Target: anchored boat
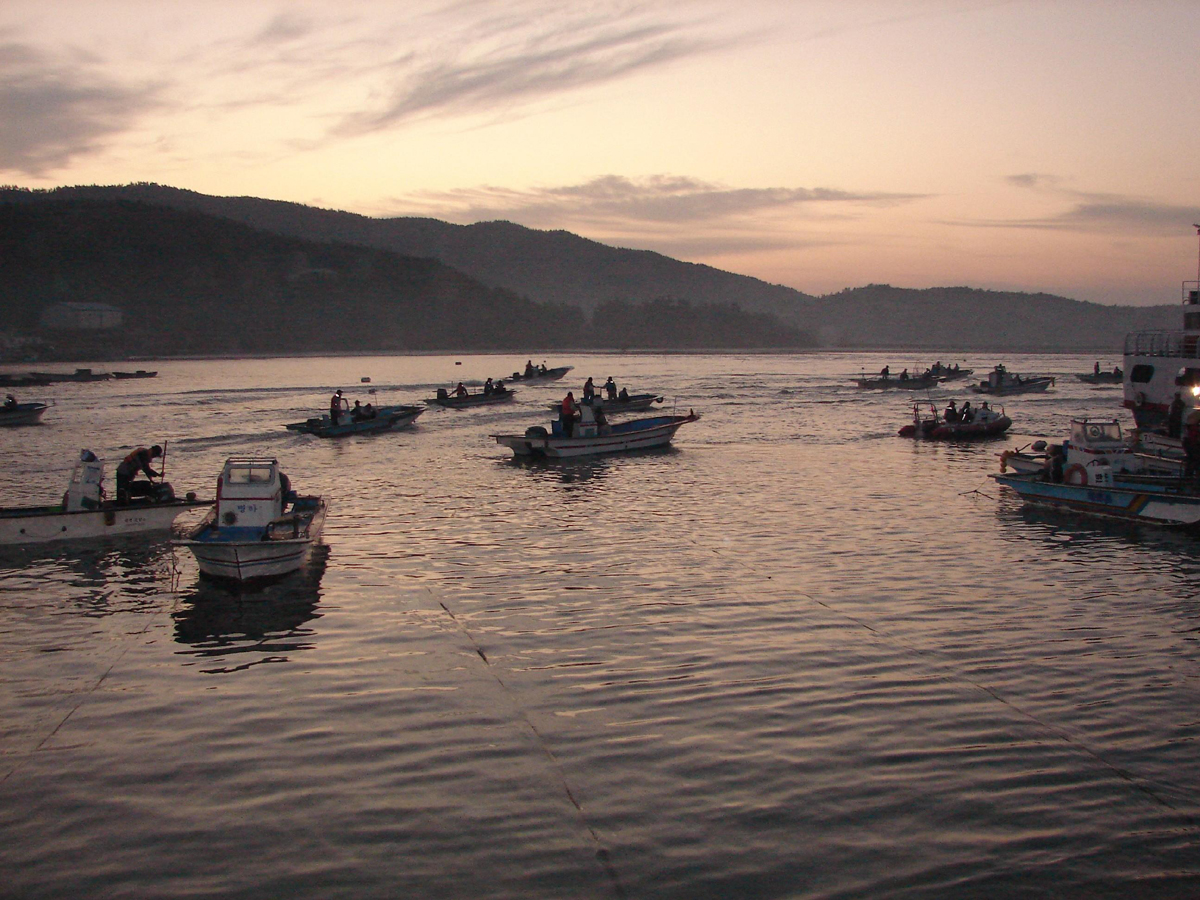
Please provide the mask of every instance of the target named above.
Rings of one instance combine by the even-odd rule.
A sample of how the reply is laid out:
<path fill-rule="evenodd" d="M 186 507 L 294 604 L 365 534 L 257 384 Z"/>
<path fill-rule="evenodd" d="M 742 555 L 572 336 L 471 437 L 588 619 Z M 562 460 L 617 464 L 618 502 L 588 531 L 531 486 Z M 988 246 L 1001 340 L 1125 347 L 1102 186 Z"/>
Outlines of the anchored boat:
<path fill-rule="evenodd" d="M 289 481 L 275 458 L 231 457 L 226 462 L 218 479 L 216 504 L 203 521 L 182 538 L 171 542 L 177 546 L 187 547 L 196 558 L 201 573 L 211 577 L 242 582 L 278 577 L 299 569 L 305 562 L 322 529 L 326 512 L 325 499 L 319 496 L 298 496 L 291 490 Z"/>
<path fill-rule="evenodd" d="M 0 508 L 0 545 L 20 545 L 60 540 L 94 538 L 169 530 L 177 516 L 185 510 L 212 504 L 213 500 L 200 500 L 190 491 L 184 499 L 177 499 L 170 483 L 133 481 L 131 487 L 143 485 L 141 493 L 123 504 L 103 498 L 104 461 L 85 449 L 75 465 L 62 503 L 48 506 Z"/>
<path fill-rule="evenodd" d="M 997 482 L 1015 491 L 1027 502 L 1068 508 L 1088 513 L 1132 519 L 1149 523 L 1189 528 L 1200 527 L 1200 495 L 1195 480 L 1157 473 L 1123 438 L 1119 424 L 1114 420 L 1079 419 L 1073 421 L 1070 439 L 1062 444 L 1048 446 L 1041 471 L 1023 464 L 1027 461 L 1015 455 L 1001 456 L 1002 472 L 991 476 Z M 1012 465 L 1017 471 L 1010 475 L 1003 470 Z"/>

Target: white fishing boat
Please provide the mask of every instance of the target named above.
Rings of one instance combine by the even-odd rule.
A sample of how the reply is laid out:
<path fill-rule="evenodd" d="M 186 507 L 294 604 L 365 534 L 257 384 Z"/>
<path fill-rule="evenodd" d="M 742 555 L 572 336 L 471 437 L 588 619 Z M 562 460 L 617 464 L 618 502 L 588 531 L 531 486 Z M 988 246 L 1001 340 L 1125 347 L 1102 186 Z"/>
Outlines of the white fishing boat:
<path fill-rule="evenodd" d="M 296 496 L 275 458 L 231 457 L 226 462 L 218 479 L 216 504 L 203 521 L 183 538 L 171 542 L 177 546 L 187 547 L 194 554 L 202 574 L 215 578 L 244 582 L 282 576 L 303 566 L 322 530 L 326 511 L 325 498 L 317 496 Z"/>
<path fill-rule="evenodd" d="M 184 499 L 177 499 L 170 483 L 134 481 L 131 486 L 144 486 L 140 495 L 131 496 L 127 504 L 103 498 L 104 461 L 85 449 L 75 464 L 62 502 L 54 505 L 27 507 L 9 507 L 0 509 L 0 545 L 14 546 L 70 539 L 89 539 L 169 530 L 179 514 L 185 510 L 212 504 L 213 500 L 200 500 L 190 491 Z"/>
<path fill-rule="evenodd" d="M 1036 392 L 1044 392 L 1055 383 L 1055 378 L 1048 376 L 1022 376 L 1008 371 L 1004 365 L 998 364 L 985 380 L 970 388 L 975 393 L 995 395 L 1007 395 Z"/>
<path fill-rule="evenodd" d="M 561 422 L 554 421 L 550 430 L 540 426 L 529 427 L 523 435 L 492 435 L 496 442 L 513 450 L 515 456 L 538 456 L 558 459 L 652 448 L 668 445 L 681 425 L 699 420 L 700 416 L 691 411 L 686 416 L 663 415 L 610 424 L 601 418 L 598 422 L 594 409 L 584 404 L 580 408 L 580 420 L 575 422 L 569 435 L 563 432 Z"/>

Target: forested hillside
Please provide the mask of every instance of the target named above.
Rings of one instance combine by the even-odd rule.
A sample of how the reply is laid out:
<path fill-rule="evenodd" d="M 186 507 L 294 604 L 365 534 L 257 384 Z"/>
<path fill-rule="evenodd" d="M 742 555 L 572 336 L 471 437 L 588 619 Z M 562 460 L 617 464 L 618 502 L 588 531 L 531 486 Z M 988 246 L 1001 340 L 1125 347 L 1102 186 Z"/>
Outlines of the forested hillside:
<path fill-rule="evenodd" d="M 806 346 L 807 337 L 767 316 L 746 314 L 732 305 L 695 305 L 675 299 L 657 298 L 607 308 L 595 321 L 572 306 L 534 302 L 508 290 L 487 287 L 440 262 L 346 243 L 309 241 L 260 231 L 243 224 L 207 214 L 123 200 L 93 200 L 76 197 L 29 203 L 0 203 L 0 301 L 8 312 L 3 325 L 5 332 L 38 336 L 41 355 L 62 357 L 231 353 L 378 352 L 555 348 L 608 346 L 666 348 Z M 48 331 L 39 324 L 46 307 L 64 302 L 109 304 L 123 311 L 124 326 L 115 332 Z"/>

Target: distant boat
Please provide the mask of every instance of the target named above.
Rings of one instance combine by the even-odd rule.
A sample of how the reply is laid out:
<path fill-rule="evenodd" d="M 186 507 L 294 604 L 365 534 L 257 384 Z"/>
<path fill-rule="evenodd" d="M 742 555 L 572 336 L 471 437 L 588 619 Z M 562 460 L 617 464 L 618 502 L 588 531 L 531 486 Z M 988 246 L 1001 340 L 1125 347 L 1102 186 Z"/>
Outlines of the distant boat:
<path fill-rule="evenodd" d="M 503 380 L 528 382 L 559 380 L 572 370 L 573 366 L 564 366 L 546 369 L 544 365 L 540 367 L 534 367 L 525 371 L 515 371 Z"/>
<path fill-rule="evenodd" d="M 89 368 L 78 368 L 72 373 L 33 372 L 29 374 L 35 378 L 44 379 L 51 383 L 58 382 L 84 382 L 108 380 L 114 376 L 110 373 L 98 373 Z"/>
<path fill-rule="evenodd" d="M 318 496 L 296 496 L 275 458 L 231 457 L 225 463 L 217 485 L 217 503 L 204 519 L 183 538 L 172 541 L 172 545 L 186 547 L 195 555 L 201 574 L 214 578 L 244 582 L 280 577 L 302 567 L 322 530 L 326 512 L 325 499 Z"/>
<path fill-rule="evenodd" d="M 103 499 L 101 487 L 104 474 L 104 462 L 89 451 L 83 451 L 72 473 L 64 500 L 61 504 L 32 507 L 10 507 L 0 510 L 0 545 L 20 545 L 61 540 L 96 538 L 169 530 L 177 516 L 185 510 L 211 504 L 212 500 L 199 500 L 190 491 L 184 499 L 177 499 L 170 483 L 134 481 L 132 486 L 143 486 L 143 492 L 124 503 Z"/>
<path fill-rule="evenodd" d="M 1004 365 L 997 365 L 989 375 L 987 381 L 982 381 L 971 387 L 972 392 L 993 395 L 1008 395 L 1035 392 L 1044 392 L 1055 383 L 1055 378 L 1048 376 L 1023 376 L 1008 372 Z"/>
<path fill-rule="evenodd" d="M 1106 384 L 1122 384 L 1123 380 L 1123 374 L 1119 368 L 1112 371 L 1107 371 L 1095 372 L 1084 374 L 1076 374 L 1076 378 L 1083 382 L 1095 385 Z"/>
<path fill-rule="evenodd" d="M 149 371 L 140 369 L 133 372 L 115 371 L 112 374 L 115 379 L 153 378 L 157 376 L 157 371 Z"/>
<path fill-rule="evenodd" d="M 393 430 L 412 424 L 425 410 L 425 406 L 398 405 L 380 407 L 368 417 L 355 419 L 351 413 L 345 413 L 337 425 L 333 425 L 328 414 L 309 418 L 303 422 L 289 423 L 285 427 L 290 430 L 312 434 L 322 437 L 337 437 L 351 434 Z"/>
<path fill-rule="evenodd" d="M 448 408 L 462 408 L 506 402 L 512 400 L 516 392 L 510 389 L 504 389 L 493 391 L 489 393 L 480 392 L 472 394 L 458 395 L 447 391 L 443 388 L 439 388 L 435 397 L 426 400 L 426 404 L 432 404 Z"/>
<path fill-rule="evenodd" d="M 922 390 L 931 388 L 937 385 L 939 380 L 936 376 L 923 376 L 916 377 L 889 377 L 870 378 L 864 377 L 853 380 L 860 389 L 883 389 Z"/>
<path fill-rule="evenodd" d="M 580 404 L 587 403 L 594 408 L 601 408 L 607 413 L 614 413 L 640 411 L 651 408 L 654 403 L 661 403 L 664 399 L 662 395 L 658 395 L 651 393 L 639 393 L 637 394 L 627 394 L 625 398 L 608 399 L 597 393 L 591 402 L 580 400 Z M 547 405 L 550 410 L 558 410 L 562 402 L 556 402 Z"/>

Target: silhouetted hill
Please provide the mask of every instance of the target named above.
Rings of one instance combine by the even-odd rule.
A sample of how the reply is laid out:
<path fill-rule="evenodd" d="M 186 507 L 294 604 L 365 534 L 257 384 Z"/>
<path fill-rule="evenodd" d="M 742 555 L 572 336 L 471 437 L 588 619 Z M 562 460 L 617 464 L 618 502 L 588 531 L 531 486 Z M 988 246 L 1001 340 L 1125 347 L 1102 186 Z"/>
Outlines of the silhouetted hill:
<path fill-rule="evenodd" d="M 674 349 L 807 346 L 807 337 L 771 318 L 723 305 L 696 306 L 674 298 L 617 306 L 594 323 L 576 307 L 536 303 L 507 290 L 487 287 L 432 258 L 417 258 L 349 243 L 310 241 L 263 231 L 207 213 L 114 198 L 93 199 L 79 192 L 51 192 L 17 202 L 0 202 L 0 301 L 7 313 L 2 325 L 5 332 L 40 336 L 44 353 L 61 357 L 227 353 L 364 352 L 467 349 L 483 350 L 614 346 Z M 124 325 L 118 332 L 46 328 L 41 321 L 47 307 L 68 302 L 112 305 L 123 311 Z M 647 318 L 659 321 L 652 335 L 644 331 Z"/>
<path fill-rule="evenodd" d="M 0 191 L 0 199 L 26 203 L 69 198 L 121 198 L 217 215 L 266 231 L 319 243 L 338 242 L 438 260 L 486 286 L 505 290 L 538 303 L 575 305 L 589 311 L 616 302 L 635 305 L 670 300 L 693 311 L 706 304 L 774 316 L 787 326 L 813 335 L 821 345 L 835 347 L 934 347 L 952 349 L 1073 350 L 1118 349 L 1126 331 L 1179 327 L 1178 307 L 1111 307 L 1045 294 L 1008 293 L 957 287 L 912 290 L 873 285 L 819 297 L 705 266 L 682 262 L 655 253 L 610 247 L 563 231 L 543 232 L 504 222 L 455 225 L 428 218 L 375 218 L 284 202 L 245 197 L 217 197 L 151 184 L 62 188 L 50 192 Z"/>

